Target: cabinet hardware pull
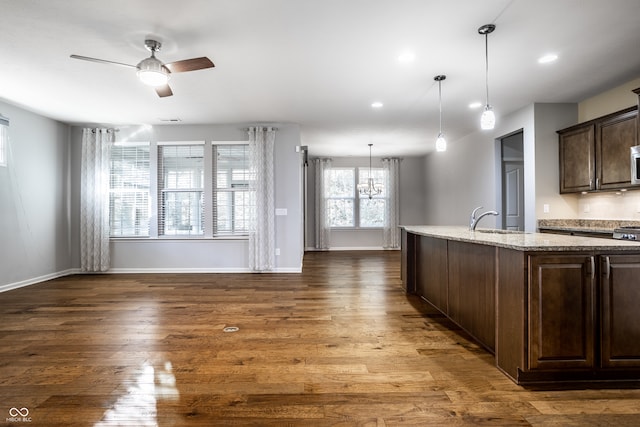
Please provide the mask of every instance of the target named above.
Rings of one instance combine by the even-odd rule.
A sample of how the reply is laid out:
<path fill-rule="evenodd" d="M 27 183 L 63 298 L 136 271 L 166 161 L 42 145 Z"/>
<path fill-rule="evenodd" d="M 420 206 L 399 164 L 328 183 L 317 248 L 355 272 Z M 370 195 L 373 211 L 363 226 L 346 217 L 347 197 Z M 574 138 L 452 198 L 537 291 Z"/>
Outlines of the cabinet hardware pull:
<path fill-rule="evenodd" d="M 609 279 L 610 275 L 610 260 L 609 256 L 605 256 L 604 258 L 605 264 L 605 278 L 608 279 Z"/>
<path fill-rule="evenodd" d="M 591 272 L 590 270 L 591 278 L 593 281 L 595 278 L 595 261 L 594 256 L 591 256 L 590 259 L 590 266 Z"/>

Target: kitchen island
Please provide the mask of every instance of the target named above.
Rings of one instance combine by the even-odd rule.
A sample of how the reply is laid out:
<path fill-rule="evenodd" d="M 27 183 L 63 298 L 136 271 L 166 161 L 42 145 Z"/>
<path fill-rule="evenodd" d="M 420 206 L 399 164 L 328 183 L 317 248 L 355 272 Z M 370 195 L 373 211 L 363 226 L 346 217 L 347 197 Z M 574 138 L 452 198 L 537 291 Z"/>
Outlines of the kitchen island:
<path fill-rule="evenodd" d="M 461 327 L 489 351 L 494 353 L 497 367 L 518 384 L 569 382 L 640 381 L 640 243 L 599 238 L 481 229 L 472 232 L 465 227 L 435 226 L 403 226 L 402 231 L 402 279 L 406 292 L 418 295 Z"/>

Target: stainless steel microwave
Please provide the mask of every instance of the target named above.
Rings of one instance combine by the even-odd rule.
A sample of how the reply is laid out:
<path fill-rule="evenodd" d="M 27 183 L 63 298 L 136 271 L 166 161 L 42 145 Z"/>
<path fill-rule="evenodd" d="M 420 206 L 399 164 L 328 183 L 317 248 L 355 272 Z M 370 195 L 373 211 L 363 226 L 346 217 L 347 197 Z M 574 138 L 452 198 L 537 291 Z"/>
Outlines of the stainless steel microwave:
<path fill-rule="evenodd" d="M 631 184 L 640 184 L 640 145 L 630 147 L 630 156 L 631 178 Z"/>

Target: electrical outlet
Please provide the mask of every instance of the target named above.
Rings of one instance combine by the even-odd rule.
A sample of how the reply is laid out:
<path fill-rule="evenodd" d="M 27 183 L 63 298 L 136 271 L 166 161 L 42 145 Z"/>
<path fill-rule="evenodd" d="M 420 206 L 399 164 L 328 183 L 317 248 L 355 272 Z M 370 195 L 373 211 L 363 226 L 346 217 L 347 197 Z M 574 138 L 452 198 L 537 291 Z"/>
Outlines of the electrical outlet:
<path fill-rule="evenodd" d="M 549 204 L 544 204 L 543 207 L 543 211 L 544 213 L 548 213 L 550 212 L 550 208 Z"/>
<path fill-rule="evenodd" d="M 588 203 L 584 205 L 584 210 L 583 208 L 584 213 L 589 213 L 590 211 L 590 206 Z"/>
<path fill-rule="evenodd" d="M 276 256 L 280 256 L 280 248 L 275 248 L 275 254 Z"/>

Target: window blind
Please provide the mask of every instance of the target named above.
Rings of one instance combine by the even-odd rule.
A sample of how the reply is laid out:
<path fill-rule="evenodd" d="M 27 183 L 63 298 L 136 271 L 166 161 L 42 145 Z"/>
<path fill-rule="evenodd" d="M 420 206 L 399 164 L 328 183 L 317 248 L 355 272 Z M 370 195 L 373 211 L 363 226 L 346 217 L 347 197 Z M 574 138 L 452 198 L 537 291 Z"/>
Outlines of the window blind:
<path fill-rule="evenodd" d="M 256 204 L 249 189 L 250 180 L 253 179 L 249 164 L 249 144 L 233 144 L 217 145 L 213 144 L 213 211 L 214 235 L 246 235 L 249 231 L 249 217 L 251 207 Z"/>
<path fill-rule="evenodd" d="M 150 200 L 150 166 L 149 143 L 115 143 L 111 150 L 110 167 L 110 181 L 109 207 L 110 217 L 110 233 L 111 237 L 144 236 L 149 236 Z"/>
<path fill-rule="evenodd" d="M 170 235 L 199 236 L 204 234 L 204 147 L 202 143 L 181 143 L 171 144 L 164 143 L 158 147 L 158 235 Z"/>

